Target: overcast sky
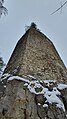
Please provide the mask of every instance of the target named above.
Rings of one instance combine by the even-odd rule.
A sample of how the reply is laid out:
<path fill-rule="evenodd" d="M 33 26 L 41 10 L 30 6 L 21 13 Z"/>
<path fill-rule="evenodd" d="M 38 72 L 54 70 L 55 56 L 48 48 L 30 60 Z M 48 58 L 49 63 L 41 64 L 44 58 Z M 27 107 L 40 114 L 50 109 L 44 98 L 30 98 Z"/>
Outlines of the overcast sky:
<path fill-rule="evenodd" d="M 4 6 L 7 7 L 8 11 L 8 15 L 6 17 L 3 15 L 0 20 L 0 54 L 3 58 L 6 64 L 8 62 L 9 58 L 11 55 L 16 44 L 20 37 L 24 34 L 25 30 L 25 26 L 31 24 L 31 22 L 35 22 L 40 30 L 45 34 L 46 34 L 47 37 L 51 39 L 60 55 L 66 66 L 67 68 L 67 4 L 63 7 L 62 12 L 61 14 L 61 10 L 57 12 L 54 15 L 50 15 L 51 13 L 59 7 L 60 7 L 61 3 L 60 5 L 61 0 L 5 0 L 5 2 Z M 63 3 L 67 0 L 62 0 L 62 4 Z"/>

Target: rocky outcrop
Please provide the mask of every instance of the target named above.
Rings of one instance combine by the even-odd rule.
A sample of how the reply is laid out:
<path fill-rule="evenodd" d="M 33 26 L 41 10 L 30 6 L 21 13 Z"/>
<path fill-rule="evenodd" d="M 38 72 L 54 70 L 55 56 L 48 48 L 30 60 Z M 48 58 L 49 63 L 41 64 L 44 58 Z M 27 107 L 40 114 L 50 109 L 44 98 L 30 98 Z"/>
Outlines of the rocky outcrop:
<path fill-rule="evenodd" d="M 0 82 L 4 84 L 3 85 L 2 87 L 5 87 L 5 91 L 3 95 L 0 98 L 0 119 L 35 119 L 33 118 L 38 119 L 67 119 L 67 85 L 59 83 L 54 80 L 38 80 L 34 78 L 28 76 L 22 77 L 24 78 L 17 76 L 11 76 L 8 78 Z M 6 80 L 6 84 L 5 85 L 5 80 Z"/>

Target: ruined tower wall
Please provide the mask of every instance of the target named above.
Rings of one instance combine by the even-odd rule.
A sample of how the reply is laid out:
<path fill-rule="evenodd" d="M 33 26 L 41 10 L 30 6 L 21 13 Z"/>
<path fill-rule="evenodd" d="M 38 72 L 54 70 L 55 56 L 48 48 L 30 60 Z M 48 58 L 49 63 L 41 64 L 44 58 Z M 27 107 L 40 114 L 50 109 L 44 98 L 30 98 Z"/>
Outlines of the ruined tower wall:
<path fill-rule="evenodd" d="M 23 37 L 21 37 L 21 38 L 18 42 L 13 52 L 7 65 L 4 71 L 4 73 L 17 73 L 16 70 L 16 68 L 18 72 L 21 65 L 22 59 L 23 61 L 24 54 L 26 47 L 27 37 L 27 33 L 23 35 Z"/>
<path fill-rule="evenodd" d="M 47 79 L 53 79 L 60 80 L 58 79 L 62 80 L 64 77 L 65 79 L 64 75 L 66 75 L 66 72 L 64 71 L 65 69 L 65 67 L 62 61 L 55 48 L 52 42 L 45 36 L 40 32 L 36 30 L 32 29 L 32 31 L 30 28 L 29 34 L 27 40 L 26 49 L 24 54 L 23 61 L 19 74 L 20 75 L 24 74 L 27 75 L 32 75 L 38 78 Z M 62 74 L 63 76 L 61 76 L 61 72 Z"/>
<path fill-rule="evenodd" d="M 23 76 L 24 75 L 32 75 L 38 78 L 43 79 L 50 79 L 59 80 L 61 81 L 66 79 L 66 69 L 63 63 L 54 46 L 52 42 L 43 34 L 39 31 L 33 28 L 32 28 L 27 31 L 27 32 L 20 40 L 17 44 L 17 45 L 9 62 L 5 70 L 5 72 L 13 73 L 17 75 Z"/>

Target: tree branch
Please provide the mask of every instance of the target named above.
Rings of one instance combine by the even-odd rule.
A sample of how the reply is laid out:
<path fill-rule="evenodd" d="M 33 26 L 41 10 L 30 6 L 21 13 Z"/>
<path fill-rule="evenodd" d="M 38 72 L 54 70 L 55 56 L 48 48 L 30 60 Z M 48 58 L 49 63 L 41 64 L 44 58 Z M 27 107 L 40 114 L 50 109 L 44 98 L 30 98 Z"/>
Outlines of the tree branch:
<path fill-rule="evenodd" d="M 66 0 L 60 7 L 50 14 L 52 15 L 58 11 L 63 8 L 63 7 L 67 2 Z"/>

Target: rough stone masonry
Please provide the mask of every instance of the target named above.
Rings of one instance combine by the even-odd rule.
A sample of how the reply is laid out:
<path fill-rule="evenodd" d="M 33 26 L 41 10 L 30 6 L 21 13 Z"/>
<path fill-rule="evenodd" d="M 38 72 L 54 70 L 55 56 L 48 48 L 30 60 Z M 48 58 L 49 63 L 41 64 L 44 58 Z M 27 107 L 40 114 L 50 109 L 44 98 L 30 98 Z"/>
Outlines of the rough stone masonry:
<path fill-rule="evenodd" d="M 1 78 L 0 85 L 0 119 L 67 119 L 67 73 L 66 68 L 64 64 L 54 46 L 52 42 L 42 33 L 35 27 L 33 27 L 31 26 L 21 38 L 18 42 L 8 63 Z"/>
<path fill-rule="evenodd" d="M 65 66 L 59 55 L 54 46 L 52 42 L 42 33 L 36 29 L 34 28 L 30 28 L 21 38 L 18 42 L 14 51 L 10 59 L 4 72 L 6 73 L 10 73 L 16 75 L 16 74 L 21 76 L 24 75 L 32 75 L 38 78 L 43 79 L 49 79 L 61 81 L 66 81 L 67 75 L 66 67 Z"/>

